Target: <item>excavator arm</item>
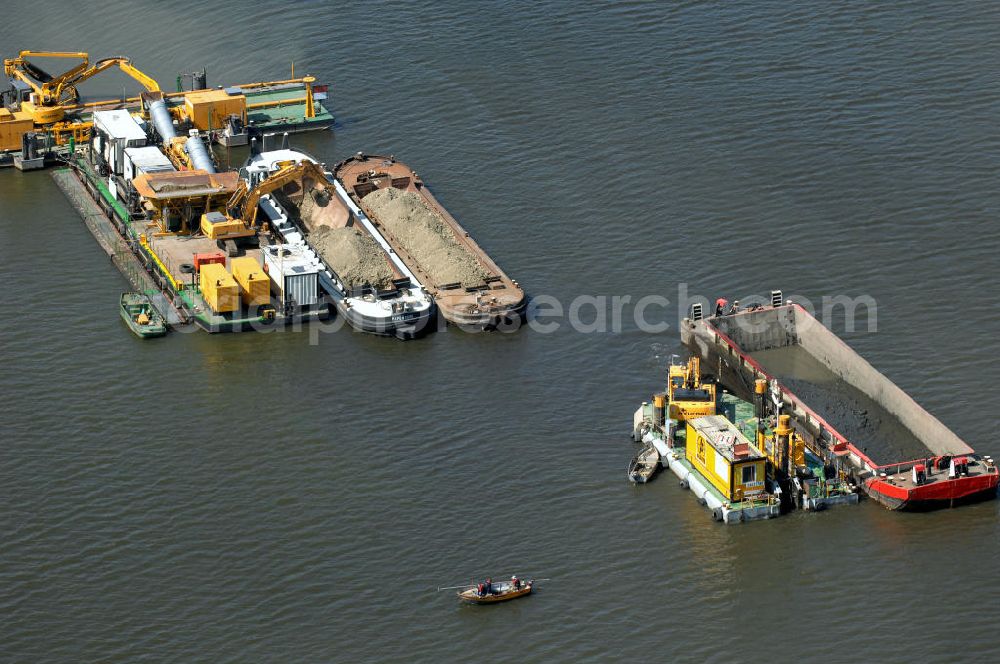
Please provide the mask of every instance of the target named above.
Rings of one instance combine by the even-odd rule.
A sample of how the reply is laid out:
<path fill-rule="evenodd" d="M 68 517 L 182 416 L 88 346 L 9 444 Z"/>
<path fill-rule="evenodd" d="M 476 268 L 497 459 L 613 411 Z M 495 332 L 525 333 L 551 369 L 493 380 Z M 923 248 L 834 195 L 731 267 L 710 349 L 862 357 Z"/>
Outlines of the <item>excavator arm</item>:
<path fill-rule="evenodd" d="M 52 97 L 52 93 L 62 82 L 83 72 L 89 67 L 89 55 L 84 52 L 57 52 L 24 50 L 15 58 L 4 59 L 4 71 L 8 77 L 18 79 L 28 84 L 37 95 L 42 104 L 53 104 L 58 102 L 58 97 Z M 51 58 L 78 59 L 82 61 L 64 73 L 53 76 L 31 62 L 30 58 Z"/>
<path fill-rule="evenodd" d="M 247 226 L 251 228 L 255 226 L 259 202 L 261 197 L 277 190 L 292 182 L 297 182 L 301 183 L 308 179 L 312 179 L 318 182 L 326 182 L 327 178 L 321 166 L 313 162 L 306 161 L 294 165 L 286 166 L 261 182 L 253 189 L 249 189 L 243 180 L 240 185 L 227 204 L 227 211 L 232 218 L 242 218 Z"/>
<path fill-rule="evenodd" d="M 74 103 L 79 97 L 75 86 L 114 66 L 118 66 L 123 72 L 141 84 L 147 91 L 152 92 L 160 91 L 160 87 L 156 81 L 132 65 L 131 60 L 125 57 L 119 56 L 102 59 L 93 65 L 71 75 L 64 75 L 46 85 L 50 86 L 55 83 L 54 88 L 50 88 L 52 97 L 58 103 Z"/>
<path fill-rule="evenodd" d="M 127 57 L 119 56 L 102 59 L 91 66 L 88 53 L 79 52 L 21 51 L 17 58 L 4 59 L 4 71 L 8 77 L 16 78 L 28 84 L 38 96 L 38 105 L 44 107 L 53 107 L 74 104 L 78 101 L 79 96 L 76 85 L 114 66 L 118 66 L 123 72 L 140 83 L 148 91 L 159 91 L 160 87 L 156 81 L 135 67 Z M 72 58 L 81 59 L 80 63 L 60 75 L 52 76 L 32 63 L 30 59 L 39 57 L 54 58 Z"/>

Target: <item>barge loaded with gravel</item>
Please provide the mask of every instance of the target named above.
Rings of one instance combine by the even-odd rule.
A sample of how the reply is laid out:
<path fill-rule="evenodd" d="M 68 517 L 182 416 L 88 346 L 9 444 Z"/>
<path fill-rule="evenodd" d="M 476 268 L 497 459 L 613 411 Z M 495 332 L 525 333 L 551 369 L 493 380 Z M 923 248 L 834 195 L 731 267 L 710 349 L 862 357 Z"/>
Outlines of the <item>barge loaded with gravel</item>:
<path fill-rule="evenodd" d="M 417 337 L 433 328 L 434 301 L 413 272 L 391 250 L 387 242 L 321 164 L 308 154 L 285 146 L 277 150 L 257 152 L 255 143 L 250 157 L 241 172 L 249 188 L 265 188 L 271 192 L 261 198 L 260 207 L 275 232 L 286 244 L 298 247 L 312 255 L 320 265 L 320 284 L 344 319 L 359 331 L 407 339 Z M 285 174 L 302 173 L 292 178 Z"/>
<path fill-rule="evenodd" d="M 466 329 L 517 329 L 525 312 L 526 298 L 518 283 L 508 277 L 437 200 L 413 170 L 393 157 L 358 154 L 336 165 L 332 173 L 354 202 L 432 294 L 443 317 L 448 321 Z"/>
<path fill-rule="evenodd" d="M 802 437 L 810 451 L 819 456 L 828 468 L 848 469 L 852 481 L 878 502 L 893 510 L 926 510 L 997 497 L 998 469 L 991 457 L 977 455 L 972 448 L 798 304 L 784 303 L 780 290 L 771 294 L 771 305 L 703 319 L 697 305 L 681 327 L 681 340 L 718 382 L 746 401 L 766 397 L 782 418 L 789 417 L 795 434 Z M 871 457 L 878 452 L 909 460 L 879 463 Z"/>

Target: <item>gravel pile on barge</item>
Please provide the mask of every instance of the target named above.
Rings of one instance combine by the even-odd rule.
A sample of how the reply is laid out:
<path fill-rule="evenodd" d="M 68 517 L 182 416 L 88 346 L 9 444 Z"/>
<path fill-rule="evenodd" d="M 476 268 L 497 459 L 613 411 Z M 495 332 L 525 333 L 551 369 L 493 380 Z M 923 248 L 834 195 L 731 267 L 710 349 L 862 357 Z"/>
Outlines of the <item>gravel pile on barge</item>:
<path fill-rule="evenodd" d="M 352 227 L 344 227 L 336 228 L 320 227 L 309 236 L 309 241 L 315 249 L 349 287 L 361 286 L 369 284 L 378 289 L 387 289 L 391 287 L 393 275 L 379 245 L 369 235 L 360 233 Z"/>
<path fill-rule="evenodd" d="M 405 250 L 422 266 L 436 284 L 460 283 L 464 288 L 482 284 L 489 275 L 477 258 L 458 242 L 450 228 L 419 194 L 389 187 L 375 191 L 364 197 L 364 203 L 387 230 L 394 235 Z"/>

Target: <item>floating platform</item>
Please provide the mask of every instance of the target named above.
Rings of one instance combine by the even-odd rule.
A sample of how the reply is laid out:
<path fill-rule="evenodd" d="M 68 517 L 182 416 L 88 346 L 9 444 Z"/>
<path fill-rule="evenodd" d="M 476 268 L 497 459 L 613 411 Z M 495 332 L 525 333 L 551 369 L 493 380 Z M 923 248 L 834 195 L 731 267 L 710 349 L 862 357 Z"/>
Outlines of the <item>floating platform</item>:
<path fill-rule="evenodd" d="M 977 455 L 972 448 L 799 305 L 779 302 L 773 306 L 705 319 L 685 319 L 681 329 L 682 342 L 716 374 L 716 379 L 742 398 L 753 398 L 755 381 L 764 379 L 770 387 L 770 398 L 791 416 L 796 431 L 806 437 L 825 463 L 850 465 L 855 483 L 876 501 L 893 510 L 925 510 L 996 498 L 1000 472 L 991 458 Z M 921 457 L 881 464 L 870 457 L 866 450 L 879 444 L 879 440 L 850 439 L 818 411 L 822 406 L 807 403 L 784 383 L 776 371 L 754 358 L 755 354 L 793 348 L 805 353 L 839 379 L 875 403 L 887 417 L 894 417 L 924 447 Z"/>
<path fill-rule="evenodd" d="M 308 105 L 305 79 L 290 79 L 283 81 L 256 83 L 232 86 L 228 89 L 239 89 L 246 98 L 248 132 L 251 136 L 275 133 L 297 133 L 327 129 L 335 125 L 335 118 L 322 103 L 326 98 L 326 92 L 313 92 L 313 117 L 307 117 Z M 39 156 L 29 164 L 31 169 L 61 165 L 70 154 L 70 145 L 65 142 L 60 143 L 41 129 L 37 129 L 39 148 Z M 91 123 L 94 111 L 124 109 L 134 113 L 141 110 L 140 98 L 136 97 L 120 101 L 113 100 L 82 105 L 78 109 L 67 114 L 66 122 Z M 23 161 L 20 166 L 21 150 L 0 151 L 0 168 L 13 167 L 23 168 Z M 174 108 L 184 104 L 184 95 L 193 91 L 186 91 L 177 93 L 164 93 L 164 100 L 169 108 Z M 217 143 L 225 140 L 220 127 L 209 132 Z"/>
<path fill-rule="evenodd" d="M 679 431 L 677 420 L 667 420 L 664 429 L 648 425 L 656 420 L 653 404 L 646 402 L 633 415 L 633 439 L 654 446 L 660 454 L 661 465 L 671 470 L 677 477 L 682 488 L 691 490 L 701 505 L 707 508 L 715 521 L 732 524 L 778 517 L 783 513 L 780 501 L 769 494 L 736 501 L 729 500 L 701 473 L 686 458 L 686 437 L 682 426 Z M 795 507 L 808 511 L 820 511 L 833 506 L 858 504 L 859 494 L 826 490 L 826 484 L 816 481 L 805 481 L 797 487 L 802 502 Z M 753 404 L 724 391 L 718 398 L 718 412 L 750 438 L 756 427 Z M 821 473 L 824 466 L 822 460 L 807 452 L 809 468 L 815 473 Z"/>
<path fill-rule="evenodd" d="M 263 308 L 221 313 L 214 312 L 194 285 L 185 282 L 186 276 L 181 270 L 181 260 L 192 255 L 194 249 L 217 251 L 216 243 L 208 238 L 173 235 L 158 236 L 145 226 L 145 220 L 135 221 L 122 204 L 108 189 L 103 178 L 98 177 L 86 160 L 77 158 L 69 162 L 72 167 L 54 171 L 53 176 L 59 186 L 83 217 L 88 229 L 134 288 L 148 295 L 153 305 L 171 328 L 191 323 L 211 333 L 262 329 L 329 318 L 330 308 L 325 304 L 310 310 L 284 310 L 273 301 L 269 312 Z M 251 249 L 249 255 L 253 256 L 260 251 Z"/>

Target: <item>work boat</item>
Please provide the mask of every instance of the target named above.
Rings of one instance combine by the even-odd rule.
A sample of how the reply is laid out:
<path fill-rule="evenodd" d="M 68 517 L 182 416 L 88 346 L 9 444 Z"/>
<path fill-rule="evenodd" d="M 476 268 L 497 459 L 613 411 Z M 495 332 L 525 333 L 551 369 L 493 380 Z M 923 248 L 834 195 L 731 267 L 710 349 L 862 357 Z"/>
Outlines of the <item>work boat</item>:
<path fill-rule="evenodd" d="M 294 255 L 304 255 L 320 265 L 320 285 L 329 295 L 337 310 L 353 328 L 364 332 L 407 339 L 413 338 L 433 329 L 434 300 L 411 270 L 399 258 L 365 215 L 347 196 L 318 161 L 304 152 L 284 146 L 276 150 L 254 152 L 239 173 L 249 189 L 267 189 L 268 193 L 260 197 L 259 209 L 284 245 L 268 248 L 272 252 L 290 252 Z"/>
<path fill-rule="evenodd" d="M 532 592 L 534 581 L 530 580 L 521 583 L 515 588 L 513 583 L 509 581 L 494 583 L 492 592 L 480 594 L 476 587 L 469 587 L 457 593 L 458 598 L 466 602 L 474 604 L 492 604 L 511 600 L 526 596 Z"/>

